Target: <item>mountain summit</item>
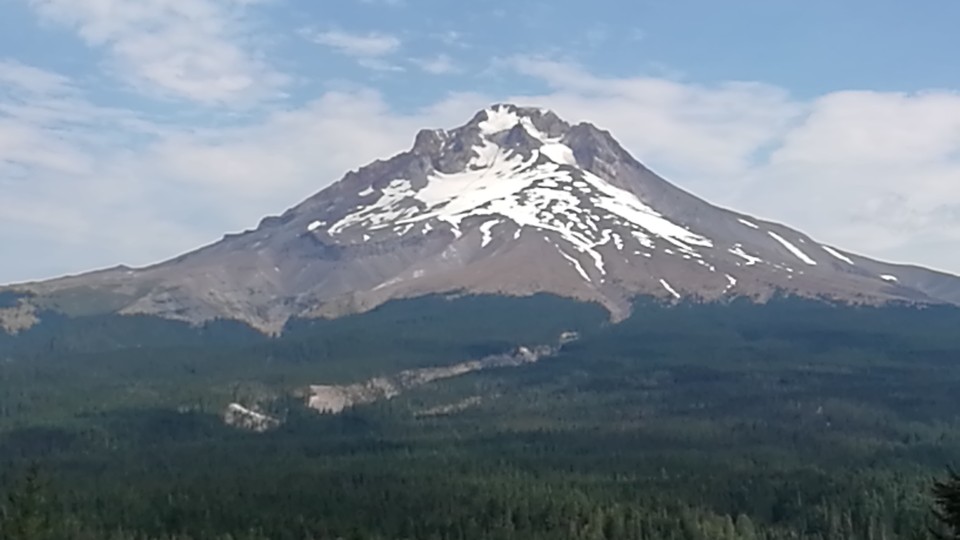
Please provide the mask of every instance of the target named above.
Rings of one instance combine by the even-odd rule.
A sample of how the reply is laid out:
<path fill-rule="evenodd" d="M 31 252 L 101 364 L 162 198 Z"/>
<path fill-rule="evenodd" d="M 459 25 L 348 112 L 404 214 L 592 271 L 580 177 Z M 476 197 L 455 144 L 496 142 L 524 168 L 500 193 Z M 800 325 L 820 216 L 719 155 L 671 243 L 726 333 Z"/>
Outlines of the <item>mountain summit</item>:
<path fill-rule="evenodd" d="M 391 299 L 438 293 L 488 293 L 518 295 L 546 292 L 604 304 L 615 318 L 625 316 L 634 297 L 644 295 L 673 300 L 715 301 L 744 295 L 760 302 L 778 293 L 856 303 L 960 303 L 960 278 L 916 267 L 886 264 L 820 244 L 796 230 L 716 207 L 674 186 L 636 161 L 609 133 L 586 123 L 571 125 L 548 110 L 503 104 L 478 112 L 470 122 L 453 130 L 421 130 L 409 151 L 359 169 L 281 215 L 264 219 L 256 228 L 163 263 L 142 269 L 116 268 L 72 277 L 8 287 L 18 301 L 0 309 L 0 324 L 11 330 L 28 327 L 44 309 L 69 315 L 97 313 L 148 314 L 197 322 L 218 318 L 238 319 L 270 333 L 279 331 L 290 317 L 335 316 L 369 309 Z"/>

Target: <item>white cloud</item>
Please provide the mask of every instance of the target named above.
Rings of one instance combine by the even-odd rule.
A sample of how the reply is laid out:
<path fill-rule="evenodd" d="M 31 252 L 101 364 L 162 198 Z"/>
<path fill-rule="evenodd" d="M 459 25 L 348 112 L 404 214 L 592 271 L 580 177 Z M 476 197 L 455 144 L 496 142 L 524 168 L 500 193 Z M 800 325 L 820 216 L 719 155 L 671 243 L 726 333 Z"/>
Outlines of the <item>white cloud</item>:
<path fill-rule="evenodd" d="M 935 91 L 912 94 L 865 91 L 837 91 L 810 101 L 797 100 L 781 89 L 762 84 L 731 82 L 709 86 L 651 77 L 600 78 L 570 63 L 521 56 L 500 63 L 552 86 L 550 93 L 522 98 L 554 109 L 573 120 L 589 120 L 609 129 L 636 157 L 678 184 L 708 200 L 793 226 L 822 240 L 872 256 L 960 272 L 960 253 L 955 248 L 960 238 L 960 93 Z"/>
<path fill-rule="evenodd" d="M 817 100 L 804 124 L 792 132 L 785 142 L 785 147 L 774 155 L 773 160 L 778 163 L 797 162 L 810 162 L 842 164 L 897 163 L 906 160 L 918 165 L 949 157 L 960 145 L 960 94 L 945 92 L 929 92 L 917 94 L 887 93 L 864 91 L 847 91 L 834 93 Z"/>
<path fill-rule="evenodd" d="M 466 48 L 467 46 L 464 35 L 460 32 L 455 30 L 446 30 L 433 36 L 445 45 L 451 47 Z"/>
<path fill-rule="evenodd" d="M 805 227 L 812 233 L 853 248 L 902 261 L 912 261 L 960 272 L 960 254 L 953 248 L 960 239 L 960 95 L 952 92 L 935 91 L 913 94 L 859 91 L 831 93 L 808 104 L 808 114 L 784 137 L 768 161 L 759 163 L 752 175 L 754 190 L 747 203 L 768 208 L 786 220 Z"/>
<path fill-rule="evenodd" d="M 430 58 L 413 59 L 412 62 L 422 70 L 427 73 L 438 75 L 451 74 L 460 72 L 461 70 L 455 63 L 451 57 L 445 54 L 440 54 Z"/>
<path fill-rule="evenodd" d="M 382 57 L 398 51 L 402 43 L 400 39 L 393 35 L 374 32 L 366 33 L 352 33 L 336 30 L 314 33 L 310 38 L 315 42 L 335 49 L 345 55 L 364 58 Z"/>
<path fill-rule="evenodd" d="M 79 92 L 67 94 L 58 91 L 23 91 L 18 102 L 0 109 L 0 254 L 0 282 L 18 281 L 122 263 L 140 265 L 166 258 L 216 239 L 223 233 L 253 227 L 263 215 L 274 214 L 339 179 L 349 169 L 408 148 L 421 125 L 449 125 L 460 121 L 486 102 L 475 96 L 454 96 L 440 104 L 409 115 L 395 114 L 376 92 L 362 89 L 331 91 L 300 108 L 273 111 L 254 123 L 234 127 L 170 126 L 123 111 L 94 107 Z M 57 75 L 38 71 L 36 79 L 59 80 Z M 0 81 L 11 78 L 0 68 Z M 22 65 L 8 71 L 23 72 Z"/>
<path fill-rule="evenodd" d="M 706 86 L 653 77 L 613 78 L 598 77 L 573 64 L 533 57 L 516 57 L 500 62 L 507 68 L 547 83 L 553 90 L 545 95 L 522 98 L 552 108 L 570 121 L 588 121 L 609 129 L 639 159 L 662 168 L 676 177 L 692 179 L 722 176 L 733 177 L 746 171 L 754 160 L 757 150 L 783 134 L 802 111 L 802 106 L 792 101 L 787 93 L 778 88 L 762 84 L 733 82 Z"/>
<path fill-rule="evenodd" d="M 153 178 L 117 177 L 108 174 L 122 163 L 137 159 L 131 141 L 156 135 L 163 127 L 146 121 L 131 112 L 92 105 L 68 79 L 59 75 L 8 62 L 0 65 L 0 244 L 0 254 L 12 279 L 35 277 L 102 264 L 104 251 L 131 252 L 165 245 L 170 249 L 196 234 L 186 222 L 153 221 L 144 217 L 161 210 L 150 207 L 149 198 L 138 195 Z M 104 244 L 98 249 L 87 251 L 92 241 Z M 131 228 L 123 232 L 117 222 Z M 78 265 L 63 264 L 73 259 Z"/>
<path fill-rule="evenodd" d="M 82 0 L 29 0 L 34 9 L 46 20 L 75 29 L 87 45 L 108 50 L 111 71 L 141 91 L 162 96 L 189 100 L 208 105 L 247 103 L 275 95 L 288 79 L 269 66 L 250 43 L 243 12 L 258 0 Z"/>
<path fill-rule="evenodd" d="M 0 89 L 11 91 L 29 92 L 34 94 L 49 93 L 61 93 L 69 90 L 70 82 L 66 77 L 8 59 L 0 61 Z"/>
<path fill-rule="evenodd" d="M 407 70 L 404 67 L 390 62 L 380 58 L 366 57 L 368 58 L 360 58 L 357 60 L 357 64 L 362 67 L 373 71 L 388 72 L 403 72 Z"/>
<path fill-rule="evenodd" d="M 604 25 L 596 24 L 586 29 L 580 42 L 587 47 L 592 48 L 596 48 L 601 46 L 608 42 L 611 37 L 611 31 L 608 26 Z"/>

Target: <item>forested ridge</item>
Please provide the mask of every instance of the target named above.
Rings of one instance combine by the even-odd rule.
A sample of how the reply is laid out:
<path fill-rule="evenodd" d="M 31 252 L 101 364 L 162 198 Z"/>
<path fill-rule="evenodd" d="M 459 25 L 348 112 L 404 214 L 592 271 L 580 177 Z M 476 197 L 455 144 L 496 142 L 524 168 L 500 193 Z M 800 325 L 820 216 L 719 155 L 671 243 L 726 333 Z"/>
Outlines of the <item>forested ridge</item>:
<path fill-rule="evenodd" d="M 436 297 L 393 303 L 367 314 L 330 321 L 293 321 L 282 338 L 268 339 L 225 321 L 198 328 L 146 318 L 55 320 L 0 343 L 0 480 L 3 538 L 238 539 L 918 539 L 946 530 L 934 513 L 934 480 L 960 459 L 959 387 L 960 311 L 952 308 L 852 307 L 783 298 L 760 306 L 749 303 L 667 306 L 641 300 L 630 319 L 613 326 L 600 308 L 541 295 L 530 299 Z M 356 407 L 339 416 L 321 416 L 303 408 L 294 390 L 309 383 L 347 382 L 402 369 L 448 364 L 525 345 L 550 342 L 567 329 L 582 335 L 554 358 L 523 367 L 486 371 L 430 385 L 390 401 Z M 225 427 L 218 414 L 232 400 L 261 405 L 286 419 L 278 430 L 256 435 Z"/>

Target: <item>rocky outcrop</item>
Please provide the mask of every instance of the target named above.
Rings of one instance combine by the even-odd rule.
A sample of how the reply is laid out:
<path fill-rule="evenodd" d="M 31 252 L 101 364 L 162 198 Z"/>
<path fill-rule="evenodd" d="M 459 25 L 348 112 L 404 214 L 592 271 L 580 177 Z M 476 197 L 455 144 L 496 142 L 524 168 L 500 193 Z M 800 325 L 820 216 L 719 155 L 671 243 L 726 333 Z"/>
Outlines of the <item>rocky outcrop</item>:
<path fill-rule="evenodd" d="M 252 409 L 243 406 L 237 403 L 232 403 L 228 405 L 223 414 L 223 419 L 224 423 L 235 428 L 259 433 L 263 433 L 275 429 L 281 425 L 281 421 L 278 419 Z"/>
<path fill-rule="evenodd" d="M 35 325 L 39 320 L 37 316 L 37 308 L 26 301 L 22 300 L 15 307 L 0 308 L 0 329 L 9 334 L 15 334 L 28 329 Z"/>
<path fill-rule="evenodd" d="M 338 414 L 350 407 L 394 398 L 404 392 L 435 381 L 456 377 L 481 370 L 506 367 L 513 367 L 536 362 L 555 353 L 557 348 L 548 346 L 531 348 L 521 347 L 512 353 L 492 356 L 477 360 L 456 364 L 451 366 L 406 370 L 392 376 L 376 377 L 360 383 L 345 385 L 314 385 L 309 387 L 307 398 L 307 406 L 320 413 L 331 414 Z"/>

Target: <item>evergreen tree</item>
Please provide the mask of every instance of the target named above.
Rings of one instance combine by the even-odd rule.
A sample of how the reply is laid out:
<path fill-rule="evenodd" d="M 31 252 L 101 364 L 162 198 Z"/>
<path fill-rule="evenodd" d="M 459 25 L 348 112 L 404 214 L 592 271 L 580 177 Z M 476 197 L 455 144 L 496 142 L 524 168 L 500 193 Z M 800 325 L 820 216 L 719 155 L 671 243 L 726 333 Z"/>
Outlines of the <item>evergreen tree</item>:
<path fill-rule="evenodd" d="M 945 540 L 960 540 L 960 474 L 951 470 L 947 479 L 935 482 L 933 489 L 936 505 L 935 514 L 942 527 L 948 531 L 948 533 L 934 532 L 936 537 Z"/>
<path fill-rule="evenodd" d="M 48 506 L 49 502 L 38 466 L 31 466 L 6 498 L 5 503 L 0 509 L 0 537 L 9 540 L 40 540 L 47 537 L 47 533 L 49 526 Z"/>

